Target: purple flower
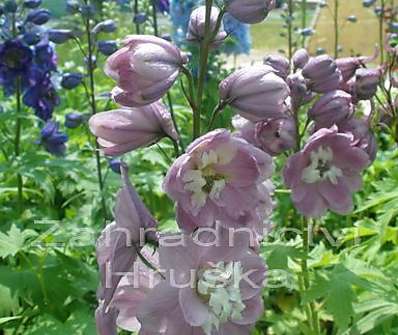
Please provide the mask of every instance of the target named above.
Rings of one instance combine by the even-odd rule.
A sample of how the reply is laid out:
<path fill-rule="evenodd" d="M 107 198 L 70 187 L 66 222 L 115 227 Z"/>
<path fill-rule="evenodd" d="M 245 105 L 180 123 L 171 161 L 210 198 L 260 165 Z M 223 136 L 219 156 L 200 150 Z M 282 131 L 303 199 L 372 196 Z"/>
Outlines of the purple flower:
<path fill-rule="evenodd" d="M 110 20 L 106 20 L 99 23 L 93 28 L 92 32 L 96 34 L 103 32 L 104 33 L 111 33 L 116 31 L 117 29 L 117 27 L 115 21 L 108 19 Z"/>
<path fill-rule="evenodd" d="M 290 93 L 292 107 L 296 110 L 303 104 L 311 101 L 314 96 L 314 94 L 309 90 L 308 85 L 308 81 L 304 78 L 299 70 L 298 72 L 292 74 L 288 76 L 286 81 L 290 89 L 291 95 Z"/>
<path fill-rule="evenodd" d="M 17 77 L 21 78 L 21 82 L 26 85 L 28 80 L 31 64 L 32 64 L 33 54 L 31 49 L 19 39 L 12 40 L 6 40 L 4 43 L 0 44 L 0 84 L 4 87 L 6 94 L 10 94 L 14 92 L 16 80 Z"/>
<path fill-rule="evenodd" d="M 124 108 L 96 114 L 89 121 L 90 129 L 93 134 L 98 137 L 98 142 L 103 148 L 105 155 L 118 156 L 136 149 L 154 144 L 164 137 L 169 137 L 177 141 L 178 136 L 174 127 L 170 114 L 165 106 L 160 101 L 146 106 L 135 108 Z"/>
<path fill-rule="evenodd" d="M 113 96 L 116 102 L 129 107 L 134 107 L 145 106 L 158 100 L 168 91 L 180 74 L 181 68 L 187 61 L 187 57 L 182 54 L 180 50 L 169 42 L 157 37 L 144 35 L 132 35 L 125 40 L 124 47 L 108 58 L 105 68 L 105 73 L 116 81 L 118 86 L 113 92 Z"/>
<path fill-rule="evenodd" d="M 313 91 L 319 93 L 327 93 L 338 88 L 342 79 L 341 73 L 334 59 L 327 55 L 320 55 L 322 56 L 312 57 L 304 67 L 302 71 L 302 75 L 308 80 L 308 87 Z"/>
<path fill-rule="evenodd" d="M 286 57 L 276 54 L 274 55 L 269 55 L 264 58 L 264 64 L 270 66 L 276 70 L 276 72 L 281 78 L 286 79 L 289 74 L 290 70 L 290 66 L 289 61 Z"/>
<path fill-rule="evenodd" d="M 345 120 L 339 124 L 338 123 L 338 127 L 340 132 L 349 133 L 353 135 L 354 139 L 353 145 L 364 150 L 368 154 L 371 161 L 373 162 L 376 158 L 378 148 L 377 145 L 377 141 L 369 126 L 369 122 L 363 119 L 351 118 L 353 119 Z"/>
<path fill-rule="evenodd" d="M 157 221 L 153 218 L 128 179 L 128 173 L 127 168 L 123 163 L 121 171 L 122 175 L 123 187 L 118 194 L 115 212 L 115 222 L 109 225 L 105 228 L 97 242 L 96 248 L 97 260 L 100 269 L 101 285 L 98 295 L 107 308 L 112 299 L 119 283 L 125 273 L 130 270 L 137 256 L 137 250 L 141 249 L 141 243 L 145 243 L 142 238 L 155 240 L 156 236 L 151 229 L 157 226 Z M 146 232 L 140 229 L 148 229 Z"/>
<path fill-rule="evenodd" d="M 205 33 L 206 6 L 200 6 L 193 11 L 190 17 L 188 28 L 187 37 L 187 41 L 199 43 L 204 39 Z M 213 47 L 217 47 L 224 41 L 227 36 L 222 24 L 220 28 L 212 43 Z M 210 30 L 214 33 L 216 25 L 220 11 L 218 8 L 213 6 L 211 9 L 211 13 Z"/>
<path fill-rule="evenodd" d="M 352 57 L 340 58 L 336 59 L 336 64 L 342 75 L 343 81 L 345 82 L 352 78 L 355 74 L 356 71 L 367 63 L 375 59 L 377 55 L 377 52 L 376 55 L 372 57 Z"/>
<path fill-rule="evenodd" d="M 56 71 L 57 67 L 57 56 L 55 52 L 54 47 L 47 42 L 43 41 L 41 42 L 35 46 L 34 53 L 34 59 L 36 67 L 40 69 L 41 71 L 46 72 Z"/>
<path fill-rule="evenodd" d="M 65 144 L 68 140 L 67 135 L 59 131 L 59 124 L 51 120 L 46 123 L 44 127 L 41 131 L 41 138 L 39 143 L 43 145 L 46 150 L 50 153 L 57 156 L 61 156 L 65 154 L 66 148 Z"/>
<path fill-rule="evenodd" d="M 370 69 L 361 68 L 355 72 L 355 76 L 348 84 L 349 90 L 352 94 L 355 100 L 355 101 L 364 100 L 368 100 L 372 98 L 376 93 L 380 82 L 382 78 L 382 68 Z"/>
<path fill-rule="evenodd" d="M 116 52 L 118 48 L 117 43 L 116 41 L 108 40 L 97 41 L 98 51 L 101 53 L 106 56 L 109 56 Z"/>
<path fill-rule="evenodd" d="M 351 95 L 345 92 L 340 90 L 335 90 L 337 91 L 332 91 L 322 96 L 313 106 L 309 111 L 309 115 L 316 123 L 316 129 L 325 128 L 329 128 L 335 124 L 337 124 L 347 119 L 352 115 L 354 108 Z"/>
<path fill-rule="evenodd" d="M 349 214 L 353 208 L 352 193 L 361 189 L 362 181 L 360 173 L 369 165 L 370 161 L 367 153 L 354 145 L 352 134 L 339 133 L 336 126 L 329 129 L 323 128 L 311 136 L 303 149 L 290 157 L 284 169 L 284 179 L 286 186 L 292 190 L 292 200 L 299 212 L 308 217 L 320 217 L 329 209 L 340 214 Z"/>
<path fill-rule="evenodd" d="M 257 123 L 253 123 L 249 121 L 243 124 L 239 131 L 239 135 L 246 140 L 267 153 L 272 156 L 276 156 L 288 150 L 293 149 L 296 145 L 296 140 L 297 136 L 296 129 L 296 125 L 294 119 L 290 118 L 280 118 L 278 119 L 270 119 L 266 121 L 262 121 Z"/>
<path fill-rule="evenodd" d="M 169 13 L 170 9 L 170 5 L 169 0 L 156 0 L 156 6 L 158 11 L 162 13 Z"/>
<path fill-rule="evenodd" d="M 60 104 L 60 99 L 52 82 L 49 74 L 45 74 L 39 73 L 35 79 L 35 84 L 28 88 L 23 96 L 23 100 L 24 104 L 34 109 L 36 115 L 40 118 L 45 121 L 51 119 L 54 108 Z"/>
<path fill-rule="evenodd" d="M 48 37 L 48 39 L 52 42 L 56 44 L 61 44 L 66 42 L 74 37 L 74 35 L 72 31 L 67 29 L 50 29 L 47 31 Z"/>
<path fill-rule="evenodd" d="M 226 0 L 226 11 L 231 15 L 243 23 L 247 23 L 251 24 L 258 23 L 264 20 L 268 15 L 271 10 L 275 8 L 276 0 Z"/>
<path fill-rule="evenodd" d="M 164 190 L 177 204 L 177 221 L 181 228 L 187 231 L 193 231 L 196 227 L 212 226 L 216 221 L 227 227 L 235 226 L 246 226 L 250 227 L 257 224 L 272 208 L 269 193 L 263 183 L 271 174 L 273 170 L 272 160 L 270 156 L 247 142 L 234 136 L 227 130 L 220 129 L 209 133 L 193 142 L 187 149 L 186 153 L 178 158 L 171 167 L 164 181 Z"/>
<path fill-rule="evenodd" d="M 290 92 L 289 88 L 285 81 L 276 74 L 276 70 L 269 66 L 265 65 L 253 66 L 244 68 L 235 72 L 222 81 L 219 86 L 220 94 L 220 98 L 237 110 L 240 115 L 249 120 L 255 122 L 270 118 L 282 116 L 287 109 L 285 102 Z"/>
<path fill-rule="evenodd" d="M 36 8 L 40 6 L 42 2 L 42 0 L 24 0 L 23 5 L 28 8 L 32 9 Z"/>
<path fill-rule="evenodd" d="M 144 300 L 137 304 L 136 314 L 132 311 L 130 318 L 136 315 L 141 327 L 141 334 L 194 334 L 199 335 L 222 334 L 247 335 L 263 312 L 263 304 L 261 293 L 266 275 L 266 267 L 261 257 L 256 254 L 245 245 L 246 239 L 242 236 L 236 236 L 234 240 L 235 244 L 231 247 L 227 238 L 221 238 L 217 246 L 208 244 L 213 237 L 203 233 L 193 237 L 185 236 L 183 245 L 171 246 L 160 246 L 159 251 L 159 265 L 166 277 L 147 293 Z"/>

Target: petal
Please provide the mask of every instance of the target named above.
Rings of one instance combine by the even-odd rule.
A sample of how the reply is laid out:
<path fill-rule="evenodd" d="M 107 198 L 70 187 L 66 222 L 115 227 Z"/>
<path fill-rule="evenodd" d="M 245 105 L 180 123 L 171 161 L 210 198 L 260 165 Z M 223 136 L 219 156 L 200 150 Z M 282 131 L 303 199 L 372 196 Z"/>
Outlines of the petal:
<path fill-rule="evenodd" d="M 186 321 L 192 326 L 201 326 L 206 323 L 210 316 L 208 308 L 199 298 L 194 292 L 194 288 L 188 287 L 189 288 L 184 288 L 180 290 L 179 295 L 179 300 L 184 317 Z"/>
<path fill-rule="evenodd" d="M 319 191 L 326 201 L 329 208 L 334 211 L 340 214 L 347 214 L 353 210 L 353 205 L 352 196 L 348 186 L 344 184 L 341 179 L 336 186 L 328 181 L 325 181 L 319 184 Z"/>

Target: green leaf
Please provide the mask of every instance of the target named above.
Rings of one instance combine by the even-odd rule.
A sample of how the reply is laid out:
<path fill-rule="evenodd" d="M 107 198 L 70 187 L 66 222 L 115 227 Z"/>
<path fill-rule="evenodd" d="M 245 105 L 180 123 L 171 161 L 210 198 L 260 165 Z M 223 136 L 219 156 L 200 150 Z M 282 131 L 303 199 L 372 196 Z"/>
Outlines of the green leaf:
<path fill-rule="evenodd" d="M 266 250 L 270 250 L 270 253 L 267 258 L 267 263 L 270 269 L 288 269 L 288 259 L 295 259 L 304 257 L 302 251 L 293 246 L 278 244 L 273 245 L 269 245 L 264 248 Z"/>
<path fill-rule="evenodd" d="M 1 232 L 0 233 L 0 258 L 5 258 L 9 256 L 14 256 L 24 247 L 25 241 L 31 237 L 35 236 L 37 234 L 32 230 L 26 230 L 22 231 L 14 225 L 10 229 L 6 234 Z"/>

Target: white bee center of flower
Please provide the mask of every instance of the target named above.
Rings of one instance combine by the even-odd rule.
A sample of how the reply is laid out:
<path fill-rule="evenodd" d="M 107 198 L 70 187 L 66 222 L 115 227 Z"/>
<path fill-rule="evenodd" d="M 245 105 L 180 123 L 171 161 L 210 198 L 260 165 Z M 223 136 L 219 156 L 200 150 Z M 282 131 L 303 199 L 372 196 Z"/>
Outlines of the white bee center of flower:
<path fill-rule="evenodd" d="M 242 313 L 245 308 L 241 295 L 239 285 L 242 278 L 242 267 L 240 262 L 228 262 L 230 263 L 219 262 L 214 266 L 204 269 L 198 275 L 199 279 L 197 283 L 197 292 L 202 299 L 207 302 L 211 313 L 211 315 L 207 323 L 202 326 L 204 332 L 208 335 L 212 334 L 213 327 L 219 330 L 219 326 L 231 319 L 238 320 L 242 318 Z"/>
<path fill-rule="evenodd" d="M 193 214 L 197 215 L 201 208 L 204 207 L 208 198 L 215 200 L 219 199 L 221 194 L 227 183 L 226 176 L 217 173 L 214 168 L 214 165 L 221 165 L 228 164 L 233 158 L 235 151 L 231 148 L 227 146 L 223 146 L 216 150 L 211 150 L 207 152 L 203 152 L 201 155 L 196 169 L 189 170 L 183 175 L 184 189 L 191 192 L 191 202 L 193 209 Z"/>
<path fill-rule="evenodd" d="M 323 148 L 325 147 L 320 146 L 317 150 L 311 152 L 311 161 L 310 165 L 306 167 L 303 171 L 302 176 L 303 181 L 310 184 L 325 180 L 329 180 L 332 184 L 336 185 L 338 182 L 338 178 L 343 176 L 342 170 L 332 164 L 333 158 L 333 153 L 330 147 Z"/>

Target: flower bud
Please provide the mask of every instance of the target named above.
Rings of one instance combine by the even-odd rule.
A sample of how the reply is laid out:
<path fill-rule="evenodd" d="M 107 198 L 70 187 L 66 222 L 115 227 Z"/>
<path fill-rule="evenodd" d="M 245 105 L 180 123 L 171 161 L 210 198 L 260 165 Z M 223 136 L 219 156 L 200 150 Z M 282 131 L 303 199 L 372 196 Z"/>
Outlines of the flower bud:
<path fill-rule="evenodd" d="M 83 5 L 82 7 L 81 5 L 80 11 L 83 17 L 86 18 L 93 18 L 95 16 L 96 10 L 95 12 L 95 7 L 91 5 Z"/>
<path fill-rule="evenodd" d="M 91 117 L 89 121 L 90 130 L 94 135 L 98 137 L 98 142 L 103 148 L 104 154 L 112 156 L 118 156 L 136 149 L 154 144 L 164 137 L 169 137 L 177 141 L 178 136 L 174 127 L 170 114 L 162 103 L 157 102 L 146 106 L 137 108 L 123 108 L 97 114 Z"/>
<path fill-rule="evenodd" d="M 365 151 L 368 155 L 371 162 L 373 162 L 376 158 L 378 149 L 377 145 L 377 141 L 374 135 L 370 129 L 369 124 L 366 120 L 353 118 L 354 119 L 347 120 L 338 125 L 339 132 L 347 133 L 351 133 L 354 137 L 353 142 L 353 146 L 360 148 Z"/>
<path fill-rule="evenodd" d="M 18 6 L 15 0 L 8 0 L 4 3 L 3 7 L 4 13 L 8 14 L 9 13 L 15 13 L 17 10 Z"/>
<path fill-rule="evenodd" d="M 116 52 L 118 48 L 116 41 L 98 41 L 97 44 L 99 52 L 106 56 L 109 56 Z"/>
<path fill-rule="evenodd" d="M 146 13 L 138 13 L 134 16 L 133 21 L 136 24 L 142 24 L 147 20 L 147 16 Z"/>
<path fill-rule="evenodd" d="M 23 5 L 27 8 L 33 9 L 39 7 L 41 5 L 42 1 L 43 0 L 24 0 Z"/>
<path fill-rule="evenodd" d="M 285 102 L 290 92 L 289 88 L 285 81 L 278 76 L 272 67 L 265 65 L 253 66 L 244 68 L 235 72 L 222 81 L 219 87 L 221 100 L 229 104 L 238 111 L 239 114 L 251 121 L 255 122 L 274 117 L 280 117 L 287 109 Z"/>
<path fill-rule="evenodd" d="M 353 108 L 352 99 L 351 95 L 345 92 L 340 90 L 336 90 L 328 93 L 322 96 L 313 106 L 309 111 L 309 115 L 316 123 L 316 129 L 325 128 L 329 128 L 347 119 L 351 116 L 353 112 Z"/>
<path fill-rule="evenodd" d="M 113 90 L 113 96 L 116 102 L 129 107 L 137 107 L 147 105 L 160 99 L 170 88 L 178 77 L 182 67 L 189 60 L 179 49 L 169 42 L 157 37 L 146 35 L 133 35 L 125 40 L 125 46 L 108 58 L 105 67 L 105 73 L 117 82 L 118 87 Z"/>
<path fill-rule="evenodd" d="M 226 11 L 231 15 L 241 22 L 251 24 L 258 23 L 264 20 L 268 15 L 271 10 L 274 9 L 276 3 L 275 0 L 226 0 Z"/>
<path fill-rule="evenodd" d="M 279 155 L 285 151 L 292 149 L 296 146 L 296 141 L 297 135 L 295 121 L 291 118 L 282 118 L 278 119 L 272 119 L 265 121 L 259 122 L 255 124 L 255 130 L 254 135 L 257 146 L 267 153 L 273 156 Z"/>
<path fill-rule="evenodd" d="M 108 19 L 99 23 L 94 27 L 92 31 L 94 34 L 103 33 L 110 33 L 115 32 L 117 28 L 116 23 L 112 20 Z"/>
<path fill-rule="evenodd" d="M 82 124 L 83 120 L 84 119 L 82 114 L 73 112 L 74 113 L 68 113 L 65 117 L 65 127 L 70 129 L 74 129 L 78 127 Z"/>
<path fill-rule="evenodd" d="M 186 37 L 187 41 L 199 43 L 204 39 L 205 35 L 205 28 L 206 10 L 206 6 L 202 6 L 195 9 L 192 13 L 190 17 L 187 35 Z M 210 24 L 210 30 L 213 34 L 215 31 L 217 22 L 220 12 L 218 8 L 213 6 L 211 9 Z M 224 40 L 227 35 L 224 30 L 223 25 L 221 25 L 217 34 L 211 44 L 215 47 L 219 46 Z"/>
<path fill-rule="evenodd" d="M 73 33 L 71 30 L 63 29 L 49 29 L 48 32 L 48 37 L 50 41 L 56 44 L 60 44 L 64 43 L 70 39 L 73 38 Z"/>
<path fill-rule="evenodd" d="M 364 56 L 360 57 L 350 57 L 340 58 L 336 59 L 336 63 L 339 70 L 341 71 L 342 75 L 343 81 L 347 81 L 355 75 L 356 70 L 360 68 L 365 64 L 370 62 L 376 59 L 378 55 L 378 51 L 377 49 L 375 53 L 373 56 L 369 57 Z"/>
<path fill-rule="evenodd" d="M 68 136 L 65 134 L 59 131 L 59 123 L 52 121 L 48 121 L 45 125 L 41 132 L 41 138 L 39 143 L 43 145 L 46 150 L 50 153 L 57 156 L 61 156 L 65 154 L 66 148 L 66 144 L 65 144 L 68 140 Z"/>
<path fill-rule="evenodd" d="M 286 81 L 290 89 L 291 94 L 290 95 L 292 104 L 295 109 L 302 105 L 302 104 L 310 101 L 313 97 L 312 92 L 308 89 L 306 80 L 299 71 L 288 76 Z"/>
<path fill-rule="evenodd" d="M 319 93 L 326 93 L 333 90 L 337 89 L 339 87 L 342 77 L 340 71 L 337 67 L 336 63 L 333 58 L 327 55 L 323 55 L 311 58 L 308 63 L 304 67 L 302 73 L 305 78 L 309 80 L 309 88 L 313 91 Z"/>
<path fill-rule="evenodd" d="M 41 40 L 41 34 L 38 32 L 28 32 L 23 35 L 23 41 L 27 44 L 31 46 L 34 45 L 38 44 Z"/>
<path fill-rule="evenodd" d="M 290 70 L 290 66 L 289 61 L 286 57 L 279 55 L 275 54 L 277 55 L 269 55 L 264 58 L 264 64 L 270 66 L 276 70 L 276 74 L 278 74 L 281 78 L 286 79 L 289 74 Z"/>
<path fill-rule="evenodd" d="M 292 58 L 295 70 L 304 68 L 304 67 L 308 62 L 310 58 L 309 54 L 306 49 L 299 49 L 294 53 L 293 58 Z"/>
<path fill-rule="evenodd" d="M 80 5 L 78 1 L 76 0 L 68 0 L 66 3 L 66 11 L 71 14 L 75 14 L 79 12 L 80 8 Z"/>
<path fill-rule="evenodd" d="M 356 71 L 355 76 L 355 80 L 351 84 L 353 94 L 356 100 L 368 100 L 372 98 L 376 94 L 378 86 L 381 80 L 382 72 L 381 68 L 373 69 L 369 69 L 361 68 Z"/>
<path fill-rule="evenodd" d="M 61 86 L 65 89 L 73 89 L 75 88 L 82 83 L 83 79 L 83 75 L 80 73 L 65 73 L 62 77 L 61 82 Z"/>
<path fill-rule="evenodd" d="M 48 22 L 51 16 L 50 12 L 46 9 L 36 9 L 29 12 L 26 19 L 27 22 L 31 22 L 34 24 L 38 25 L 42 25 Z"/>
<path fill-rule="evenodd" d="M 371 7 L 376 1 L 377 0 L 363 0 L 363 6 L 367 8 Z"/>
<path fill-rule="evenodd" d="M 108 164 L 109 164 L 110 169 L 114 172 L 118 174 L 121 174 L 121 166 L 122 162 L 121 161 L 119 158 L 116 158 L 109 160 Z"/>

